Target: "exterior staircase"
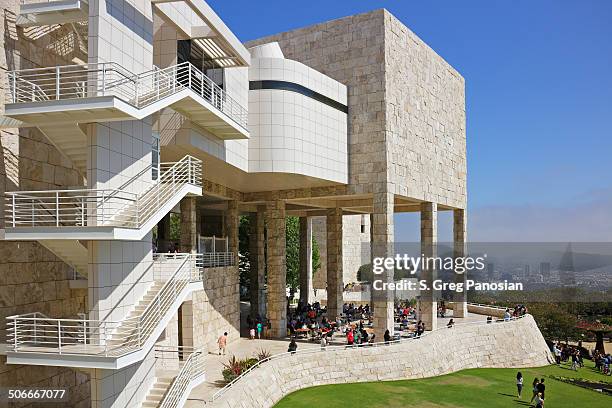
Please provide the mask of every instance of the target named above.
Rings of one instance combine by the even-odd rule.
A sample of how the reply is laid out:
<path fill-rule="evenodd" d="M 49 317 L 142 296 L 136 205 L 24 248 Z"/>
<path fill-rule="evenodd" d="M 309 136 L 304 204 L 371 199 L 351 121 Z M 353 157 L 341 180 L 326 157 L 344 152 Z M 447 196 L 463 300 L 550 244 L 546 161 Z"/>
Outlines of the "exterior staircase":
<path fill-rule="evenodd" d="M 172 377 L 166 378 L 157 378 L 153 386 L 149 391 L 145 399 L 141 405 L 142 408 L 158 408 L 162 400 L 167 393 L 174 379 Z"/>
<path fill-rule="evenodd" d="M 88 276 L 88 250 L 82 242 L 78 240 L 44 240 L 39 242 L 63 261 L 75 269 L 81 276 L 86 277 Z"/>
<path fill-rule="evenodd" d="M 11 347 L 7 351 L 7 364 L 15 364 L 43 365 L 90 368 L 119 369 L 130 365 L 145 358 L 156 343 L 159 337 L 186 298 L 195 290 L 201 289 L 202 273 L 202 254 L 155 254 L 153 265 L 154 283 L 126 317 L 120 321 L 77 319 L 56 319 L 43 316 L 37 312 L 7 317 L 7 344 Z M 199 360 L 194 360 L 189 367 L 189 376 L 193 376 L 193 365 L 199 366 Z"/>
<path fill-rule="evenodd" d="M 65 123 L 52 126 L 40 126 L 39 129 L 58 150 L 72 162 L 75 168 L 79 171 L 82 176 L 86 176 L 87 168 L 87 133 L 83 124 L 71 123 Z"/>
<path fill-rule="evenodd" d="M 182 113 L 194 123 L 224 140 L 237 139 L 248 139 L 248 111 L 199 69 L 187 61 L 164 69 L 157 68 L 138 74 L 133 73 L 116 63 L 105 63 L 29 69 L 8 72 L 8 91 L 4 115 L 38 127 L 49 127 L 57 124 L 103 122 L 122 120 L 140 120 L 168 107 Z"/>
<path fill-rule="evenodd" d="M 177 163 L 160 163 L 160 177 L 147 188 L 142 194 L 130 193 L 131 183 L 142 183 L 144 179 L 142 173 L 151 171 L 151 166 L 145 169 L 119 188 L 101 190 L 81 189 L 6 192 L 5 214 L 5 240 L 140 240 L 173 208 L 187 195 L 202 195 L 202 162 L 190 156 L 186 156 Z"/>

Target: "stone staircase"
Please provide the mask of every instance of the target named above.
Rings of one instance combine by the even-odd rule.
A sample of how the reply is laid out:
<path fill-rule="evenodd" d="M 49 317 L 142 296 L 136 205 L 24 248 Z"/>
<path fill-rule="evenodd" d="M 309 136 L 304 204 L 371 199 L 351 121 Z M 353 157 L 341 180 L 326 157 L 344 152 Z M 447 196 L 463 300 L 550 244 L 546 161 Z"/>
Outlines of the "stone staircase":
<path fill-rule="evenodd" d="M 156 380 L 152 387 L 149 391 L 145 399 L 141 404 L 141 408 L 153 408 L 158 407 L 171 385 L 174 379 L 173 377 L 163 377 L 161 378 L 156 378 Z"/>

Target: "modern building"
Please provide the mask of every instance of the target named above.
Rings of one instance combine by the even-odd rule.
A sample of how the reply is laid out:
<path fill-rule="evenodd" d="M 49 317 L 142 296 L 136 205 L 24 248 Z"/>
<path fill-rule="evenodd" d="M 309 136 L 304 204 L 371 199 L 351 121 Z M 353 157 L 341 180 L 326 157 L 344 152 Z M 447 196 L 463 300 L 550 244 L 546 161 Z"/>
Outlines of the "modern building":
<path fill-rule="evenodd" d="M 426 256 L 436 253 L 438 211 L 453 212 L 455 255 L 462 255 L 466 238 L 466 151 L 464 78 L 387 10 L 380 10 L 340 19 L 242 44 L 204 0 L 141 0 L 119 1 L 77 0 L 1 0 L 3 15 L 0 64 L 5 71 L 1 124 L 3 215 L 0 248 L 0 326 L 8 341 L 0 361 L 0 387 L 30 385 L 69 388 L 70 399 L 62 406 L 91 407 L 181 406 L 202 377 L 201 361 L 224 331 L 232 341 L 240 336 L 238 241 L 239 216 L 249 216 L 250 234 L 251 313 L 269 318 L 273 337 L 286 336 L 285 220 L 289 216 L 300 217 L 301 295 L 306 302 L 313 293 L 311 255 L 313 229 L 318 236 L 326 265 L 317 285 L 326 289 L 328 316 L 342 313 L 344 283 L 356 280 L 356 270 L 372 257 L 393 255 L 394 213 L 420 212 L 422 248 Z M 393 297 L 387 292 L 372 292 L 376 334 L 393 329 Z M 436 300 L 434 292 L 421 292 L 419 315 L 429 330 L 436 328 Z M 162 373 L 172 367 L 181 369 L 174 381 L 164 381 Z M 465 299 L 457 299 L 455 317 L 467 314 Z M 370 254 L 363 255 L 362 243 L 372 245 Z M 425 278 L 432 279 L 436 271 L 424 271 Z M 171 241 L 177 227 L 181 239 Z M 393 281 L 391 270 L 382 279 Z"/>

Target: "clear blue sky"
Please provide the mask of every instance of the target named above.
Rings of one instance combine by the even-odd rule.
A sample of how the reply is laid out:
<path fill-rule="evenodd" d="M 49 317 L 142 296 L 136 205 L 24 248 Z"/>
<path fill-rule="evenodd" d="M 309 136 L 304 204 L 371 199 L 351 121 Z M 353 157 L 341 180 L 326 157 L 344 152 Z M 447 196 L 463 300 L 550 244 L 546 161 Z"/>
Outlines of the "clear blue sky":
<path fill-rule="evenodd" d="M 431 0 L 360 1 L 354 0 L 264 1 L 210 0 L 210 4 L 240 39 L 244 41 L 349 15 L 384 7 L 402 21 L 466 78 L 468 156 L 468 182 L 471 237 L 485 240 L 612 240 L 612 0 L 471 0 L 453 1 Z M 409 227 L 414 220 L 408 217 L 399 217 L 395 234 L 408 240 L 413 234 L 403 235 L 403 221 Z"/>

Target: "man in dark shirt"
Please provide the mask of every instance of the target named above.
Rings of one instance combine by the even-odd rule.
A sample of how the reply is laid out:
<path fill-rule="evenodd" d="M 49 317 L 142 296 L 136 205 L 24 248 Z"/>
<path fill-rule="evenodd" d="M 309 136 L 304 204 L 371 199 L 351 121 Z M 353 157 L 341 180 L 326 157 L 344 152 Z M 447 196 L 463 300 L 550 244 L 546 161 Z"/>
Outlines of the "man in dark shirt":
<path fill-rule="evenodd" d="M 536 388 L 539 393 L 541 393 L 542 397 L 542 399 L 545 399 L 545 389 L 544 378 L 541 378 L 540 384 L 539 382 L 536 387 Z"/>

